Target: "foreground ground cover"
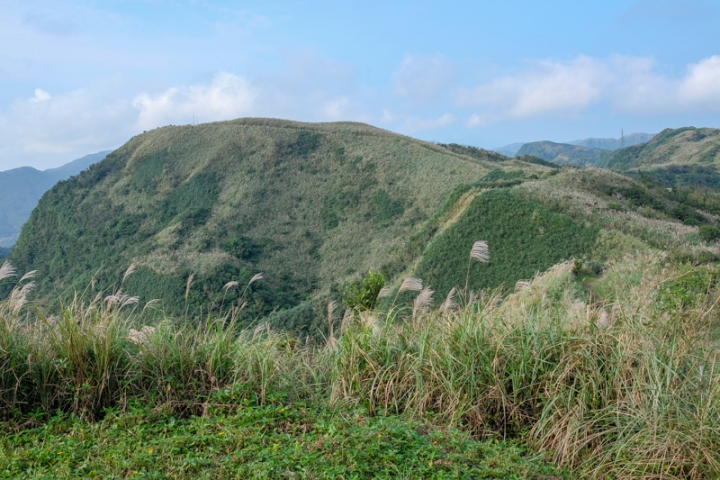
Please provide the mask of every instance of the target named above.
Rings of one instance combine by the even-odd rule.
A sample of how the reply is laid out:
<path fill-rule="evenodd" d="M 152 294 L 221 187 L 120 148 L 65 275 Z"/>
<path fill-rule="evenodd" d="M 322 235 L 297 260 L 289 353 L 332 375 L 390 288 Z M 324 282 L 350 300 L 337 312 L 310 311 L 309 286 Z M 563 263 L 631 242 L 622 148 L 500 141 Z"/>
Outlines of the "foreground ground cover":
<path fill-rule="evenodd" d="M 541 455 L 532 455 L 517 442 L 496 440 L 476 441 L 457 429 L 435 428 L 396 416 L 378 417 L 347 409 L 324 410 L 310 405 L 277 403 L 260 407 L 245 401 L 232 413 L 210 411 L 207 415 L 179 418 L 174 414 L 137 409 L 124 413 L 111 412 L 99 423 L 88 423 L 71 416 L 56 416 L 39 426 L 4 436 L 0 442 L 0 478 L 268 478 L 329 479 L 400 478 L 563 479 L 557 468 L 544 463 Z"/>

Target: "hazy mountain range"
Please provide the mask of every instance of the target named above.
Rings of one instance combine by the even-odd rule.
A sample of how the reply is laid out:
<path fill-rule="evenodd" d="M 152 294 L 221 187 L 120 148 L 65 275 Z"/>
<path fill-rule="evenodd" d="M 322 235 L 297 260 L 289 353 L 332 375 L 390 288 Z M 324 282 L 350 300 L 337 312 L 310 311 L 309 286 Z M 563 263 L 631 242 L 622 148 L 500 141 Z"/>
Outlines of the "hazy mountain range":
<path fill-rule="evenodd" d="M 59 181 L 67 179 L 106 157 L 110 150 L 88 155 L 59 167 L 40 171 L 31 167 L 22 167 L 0 172 L 0 190 L 3 194 L 0 198 L 0 248 L 7 248 L 14 244 L 20 232 L 22 226 L 26 221 L 44 193 Z"/>
<path fill-rule="evenodd" d="M 552 143 L 558 145 L 573 145 L 612 151 L 621 148 L 649 141 L 655 134 L 639 133 L 632 133 L 621 138 L 589 138 L 581 140 L 575 140 L 564 143 L 551 142 L 547 141 L 541 141 L 544 143 Z M 519 142 L 500 147 L 493 150 L 504 155 L 512 157 L 518 154 L 522 147 L 528 143 L 539 143 L 537 142 Z"/>

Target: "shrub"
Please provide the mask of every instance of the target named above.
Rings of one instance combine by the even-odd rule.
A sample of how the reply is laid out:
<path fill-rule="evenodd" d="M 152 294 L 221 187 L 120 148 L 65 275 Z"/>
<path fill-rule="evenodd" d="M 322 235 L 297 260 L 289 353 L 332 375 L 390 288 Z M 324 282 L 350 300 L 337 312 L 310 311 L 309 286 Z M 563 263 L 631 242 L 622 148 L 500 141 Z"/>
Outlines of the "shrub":
<path fill-rule="evenodd" d="M 699 230 L 699 235 L 701 239 L 705 242 L 715 242 L 720 239 L 720 226 L 712 225 L 702 225 Z"/>
<path fill-rule="evenodd" d="M 343 302 L 345 306 L 351 309 L 366 310 L 370 310 L 375 308 L 378 298 L 379 293 L 385 284 L 385 278 L 383 274 L 376 272 L 369 271 L 360 283 L 356 282 L 351 283 L 345 291 L 343 297 Z"/>

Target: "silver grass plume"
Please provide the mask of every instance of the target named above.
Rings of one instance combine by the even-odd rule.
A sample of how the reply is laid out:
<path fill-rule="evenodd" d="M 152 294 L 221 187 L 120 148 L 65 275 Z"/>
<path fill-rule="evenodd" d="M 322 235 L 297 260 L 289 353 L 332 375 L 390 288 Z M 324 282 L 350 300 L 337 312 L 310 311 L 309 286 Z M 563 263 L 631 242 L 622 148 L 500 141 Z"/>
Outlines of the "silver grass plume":
<path fill-rule="evenodd" d="M 386 287 L 382 287 L 377 296 L 377 299 L 386 298 L 390 296 L 392 289 L 388 286 L 384 286 Z"/>
<path fill-rule="evenodd" d="M 143 312 L 148 309 L 151 308 L 153 308 L 155 305 L 160 303 L 160 299 L 153 299 L 149 301 L 148 301 L 143 308 Z"/>
<path fill-rule="evenodd" d="M 248 286 L 255 282 L 260 280 L 263 279 L 263 273 L 257 273 L 252 277 L 248 283 Z"/>
<path fill-rule="evenodd" d="M 488 246 L 486 241 L 476 241 L 473 246 L 470 252 L 470 258 L 477 260 L 483 263 L 488 262 L 490 258 Z"/>
<path fill-rule="evenodd" d="M 140 301 L 138 296 L 134 296 L 124 295 L 125 296 L 121 299 L 120 308 L 130 305 L 136 304 Z"/>
<path fill-rule="evenodd" d="M 254 330 L 252 338 L 253 340 L 264 331 L 269 335 L 271 333 L 271 329 L 269 324 L 268 323 L 264 323 L 259 325 L 254 329 Z"/>
<path fill-rule="evenodd" d="M 434 292 L 430 287 L 425 287 L 415 299 L 413 303 L 413 317 L 416 317 L 420 314 L 424 313 L 428 311 L 433 301 L 432 296 Z"/>
<path fill-rule="evenodd" d="M 122 278 L 121 285 L 125 282 L 126 279 L 136 271 L 136 266 L 133 262 L 128 268 L 125 272 Z"/>
<path fill-rule="evenodd" d="M 531 289 L 531 281 L 527 280 L 518 280 L 515 285 L 515 292 L 519 292 L 528 291 Z"/>
<path fill-rule="evenodd" d="M 13 277 L 16 275 L 16 271 L 12 266 L 11 264 L 6 261 L 0 267 L 0 281 L 4 280 L 8 278 Z"/>
<path fill-rule="evenodd" d="M 239 285 L 239 282 L 237 281 L 229 281 L 224 285 L 223 289 L 226 293 L 230 288 L 233 288 Z"/>
<path fill-rule="evenodd" d="M 195 276 L 195 273 L 192 273 L 188 278 L 186 286 L 185 297 L 185 301 L 187 302 L 191 286 L 192 286 L 193 280 Z"/>
<path fill-rule="evenodd" d="M 329 330 L 328 333 L 328 346 L 333 349 L 336 345 L 336 340 L 334 336 L 334 321 L 333 317 L 337 304 L 335 301 L 329 301 L 327 309 Z"/>
<path fill-rule="evenodd" d="M 17 314 L 27 303 L 27 297 L 29 293 L 33 290 L 35 286 L 33 282 L 29 282 L 21 287 L 16 287 L 12 290 L 8 299 L 8 305 L 13 313 L 13 314 Z"/>
<path fill-rule="evenodd" d="M 119 289 L 118 292 L 114 294 L 106 296 L 104 300 L 108 308 L 111 308 L 115 306 L 122 308 L 126 306 L 138 303 L 139 297 L 135 296 L 131 296 L 124 293 Z"/>
<path fill-rule="evenodd" d="M 408 291 L 420 291 L 423 289 L 422 284 L 422 280 L 418 278 L 414 277 L 407 277 L 403 282 L 400 287 L 399 292 Z"/>
<path fill-rule="evenodd" d="M 439 310 L 443 313 L 447 313 L 456 307 L 455 296 L 457 288 L 453 287 L 448 294 L 445 300 L 441 306 Z"/>
<path fill-rule="evenodd" d="M 29 280 L 34 278 L 37 272 L 37 270 L 31 270 L 33 271 L 28 272 L 22 276 L 20 280 L 18 281 L 21 283 L 26 280 Z"/>
<path fill-rule="evenodd" d="M 145 326 L 138 330 L 131 328 L 128 333 L 128 338 L 133 344 L 139 345 L 146 342 L 149 336 L 155 332 L 155 327 Z"/>
<path fill-rule="evenodd" d="M 329 301 L 327 309 L 328 315 L 328 320 L 331 325 L 332 325 L 332 321 L 333 319 L 334 313 L 337 307 L 337 302 L 333 301 Z"/>

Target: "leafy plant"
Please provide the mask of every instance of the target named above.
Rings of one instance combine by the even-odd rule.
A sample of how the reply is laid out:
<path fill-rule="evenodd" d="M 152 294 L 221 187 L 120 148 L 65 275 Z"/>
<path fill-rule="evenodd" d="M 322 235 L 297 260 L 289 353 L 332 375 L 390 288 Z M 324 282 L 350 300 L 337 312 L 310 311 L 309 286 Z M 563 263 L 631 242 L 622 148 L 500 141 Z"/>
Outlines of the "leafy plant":
<path fill-rule="evenodd" d="M 347 308 L 351 309 L 366 310 L 371 310 L 375 308 L 380 292 L 385 285 L 385 276 L 378 272 L 368 271 L 361 282 L 353 282 L 348 286 L 343 295 L 343 302 Z"/>

